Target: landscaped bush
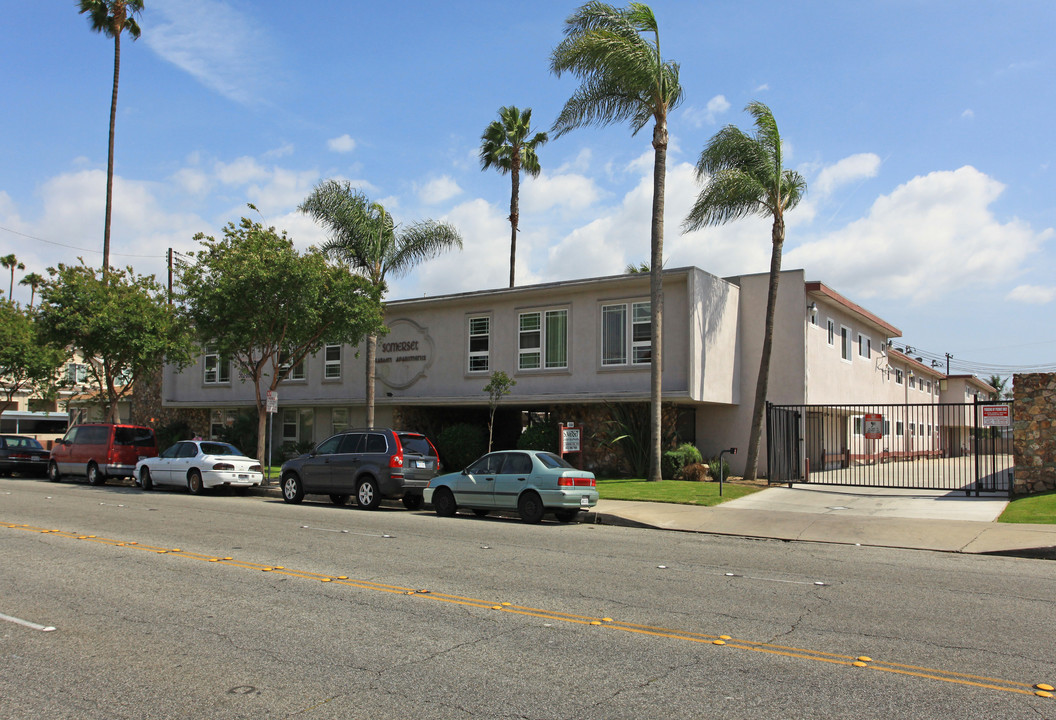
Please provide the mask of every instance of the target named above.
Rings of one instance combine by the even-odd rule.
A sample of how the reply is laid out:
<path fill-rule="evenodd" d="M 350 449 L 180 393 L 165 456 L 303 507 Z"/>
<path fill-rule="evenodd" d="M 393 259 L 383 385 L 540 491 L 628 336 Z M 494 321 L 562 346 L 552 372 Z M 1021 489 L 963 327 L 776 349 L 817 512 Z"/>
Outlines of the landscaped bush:
<path fill-rule="evenodd" d="M 709 466 L 702 463 L 693 463 L 685 466 L 679 475 L 676 479 L 692 482 L 706 482 L 711 479 Z"/>
<path fill-rule="evenodd" d="M 242 413 L 236 416 L 230 425 L 225 425 L 218 431 L 218 439 L 231 444 L 250 457 L 256 457 L 258 442 L 258 417 L 255 411 L 251 413 Z M 311 450 L 312 444 L 308 443 L 309 447 L 298 454 Z"/>
<path fill-rule="evenodd" d="M 459 423 L 444 427 L 437 439 L 437 448 L 444 470 L 450 472 L 459 472 L 487 451 L 487 429 L 478 425 L 463 423 Z"/>
<path fill-rule="evenodd" d="M 314 443 L 310 441 L 291 442 L 287 441 L 281 447 L 281 452 L 283 460 L 287 460 L 298 457 L 311 451 L 314 447 Z M 252 449 L 255 451 L 255 447 Z"/>
<path fill-rule="evenodd" d="M 158 449 L 162 451 L 179 441 L 186 440 L 194 437 L 194 433 L 189 423 L 185 420 L 180 419 L 163 426 L 156 428 L 155 433 Z"/>
<path fill-rule="evenodd" d="M 553 422 L 547 422 L 533 425 L 524 430 L 519 439 L 517 445 L 518 449 L 549 451 L 556 454 L 560 449 L 560 430 L 557 424 Z"/>
<path fill-rule="evenodd" d="M 719 460 L 717 459 L 710 459 L 707 464 L 708 464 L 710 471 L 712 480 L 718 481 L 719 477 Z M 728 462 L 726 460 L 722 460 L 722 478 L 725 480 L 730 478 L 730 470 Z"/>
<path fill-rule="evenodd" d="M 662 476 L 665 479 L 678 479 L 682 471 L 686 466 L 699 463 L 703 460 L 699 450 L 691 444 L 685 443 L 675 449 L 664 453 L 661 466 Z"/>

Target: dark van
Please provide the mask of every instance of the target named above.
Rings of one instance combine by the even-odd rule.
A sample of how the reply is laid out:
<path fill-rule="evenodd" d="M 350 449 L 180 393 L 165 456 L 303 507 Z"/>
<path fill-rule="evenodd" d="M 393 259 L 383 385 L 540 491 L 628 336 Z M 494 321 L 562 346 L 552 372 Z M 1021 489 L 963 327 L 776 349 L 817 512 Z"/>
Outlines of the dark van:
<path fill-rule="evenodd" d="M 87 423 L 71 427 L 62 439 L 56 441 L 52 449 L 48 466 L 48 478 L 54 482 L 59 482 L 63 476 L 86 477 L 90 485 L 99 485 L 114 477 L 133 477 L 136 464 L 140 458 L 158 456 L 156 438 L 151 427 L 119 424 Z"/>

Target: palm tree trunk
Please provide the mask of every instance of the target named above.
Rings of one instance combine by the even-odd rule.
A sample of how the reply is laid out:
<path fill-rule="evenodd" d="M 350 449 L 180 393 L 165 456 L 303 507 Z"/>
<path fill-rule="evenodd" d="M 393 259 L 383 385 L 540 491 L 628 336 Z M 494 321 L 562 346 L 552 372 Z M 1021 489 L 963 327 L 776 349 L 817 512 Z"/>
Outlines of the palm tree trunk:
<path fill-rule="evenodd" d="M 377 340 L 377 334 L 372 334 L 367 337 L 366 356 L 366 428 L 374 428 L 375 392 L 375 379 L 376 375 L 375 360 Z"/>
<path fill-rule="evenodd" d="M 109 273 L 110 243 L 110 234 L 112 210 L 112 197 L 114 166 L 114 145 L 120 64 L 120 43 L 121 31 L 114 33 L 115 46 L 114 73 L 109 125 L 108 159 L 104 229 L 102 280 L 105 286 Z"/>
<path fill-rule="evenodd" d="M 516 156 L 513 161 L 511 173 L 512 177 L 512 186 L 510 212 L 511 232 L 510 279 L 509 284 L 510 288 L 514 287 L 515 281 L 516 247 L 519 218 L 519 163 Z"/>
<path fill-rule="evenodd" d="M 658 120 L 654 128 L 654 163 L 650 274 L 651 348 L 650 417 L 650 453 L 648 481 L 661 481 L 662 432 L 662 364 L 663 296 L 662 281 L 663 259 L 663 222 L 666 169 L 666 152 L 668 144 L 666 121 Z"/>
<path fill-rule="evenodd" d="M 764 334 L 753 412 L 745 474 L 745 480 L 756 480 L 757 470 L 763 415 L 767 398 L 769 372 L 774 330 L 774 322 L 784 237 L 784 226 L 783 217 L 777 216 L 774 220 L 772 231 L 772 251 Z"/>

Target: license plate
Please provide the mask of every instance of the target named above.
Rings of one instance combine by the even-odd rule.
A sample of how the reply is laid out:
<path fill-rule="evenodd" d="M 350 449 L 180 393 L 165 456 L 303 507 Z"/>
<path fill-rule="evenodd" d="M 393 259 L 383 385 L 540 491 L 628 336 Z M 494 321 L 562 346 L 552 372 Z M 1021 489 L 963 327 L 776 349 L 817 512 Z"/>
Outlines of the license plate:
<path fill-rule="evenodd" d="M 589 505 L 589 496 L 581 496 L 581 506 L 586 507 L 590 506 Z"/>
<path fill-rule="evenodd" d="M 249 479 L 249 475 L 247 474 L 239 474 L 238 477 L 241 480 L 247 480 Z"/>
<path fill-rule="evenodd" d="M 42 457 L 38 456 L 33 456 L 29 459 L 31 459 L 31 461 L 38 461 L 42 460 Z"/>
<path fill-rule="evenodd" d="M 418 468 L 423 469 L 428 468 L 428 462 L 419 460 L 420 461 L 415 461 L 415 467 Z"/>

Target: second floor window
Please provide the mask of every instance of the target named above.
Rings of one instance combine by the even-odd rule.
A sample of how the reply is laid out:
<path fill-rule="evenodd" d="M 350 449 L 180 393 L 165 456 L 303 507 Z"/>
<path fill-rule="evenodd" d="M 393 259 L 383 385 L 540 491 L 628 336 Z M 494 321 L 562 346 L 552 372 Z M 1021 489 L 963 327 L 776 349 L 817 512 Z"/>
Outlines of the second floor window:
<path fill-rule="evenodd" d="M 215 346 L 206 346 L 204 356 L 204 375 L 203 380 L 205 384 L 225 384 L 230 382 L 230 362 L 221 358 Z"/>
<path fill-rule="evenodd" d="M 630 350 L 630 364 L 649 364 L 651 360 L 651 334 L 652 326 L 649 302 L 637 302 L 628 304 L 615 304 L 602 306 L 602 352 L 601 362 L 603 366 L 625 365 L 628 361 L 628 347 Z"/>
<path fill-rule="evenodd" d="M 302 381 L 306 379 L 305 366 L 303 359 L 295 365 L 289 368 L 289 358 L 284 352 L 280 356 L 280 373 L 288 369 L 288 373 L 283 378 L 284 381 Z"/>
<path fill-rule="evenodd" d="M 324 379 L 332 380 L 341 378 L 341 353 L 342 345 L 326 345 L 324 349 Z"/>
<path fill-rule="evenodd" d="M 521 313 L 519 317 L 518 370 L 555 369 L 566 368 L 568 363 L 567 357 L 568 351 L 567 337 L 568 323 L 568 311 L 563 309 L 538 312 Z"/>
<path fill-rule="evenodd" d="M 490 316 L 468 318 L 468 372 L 487 372 L 490 368 Z"/>

